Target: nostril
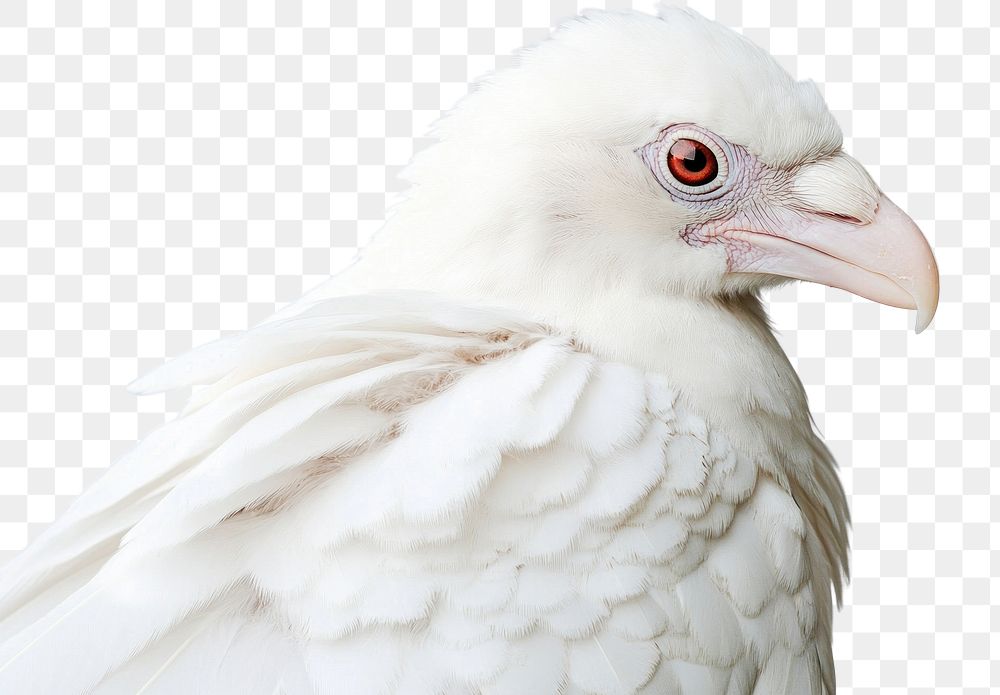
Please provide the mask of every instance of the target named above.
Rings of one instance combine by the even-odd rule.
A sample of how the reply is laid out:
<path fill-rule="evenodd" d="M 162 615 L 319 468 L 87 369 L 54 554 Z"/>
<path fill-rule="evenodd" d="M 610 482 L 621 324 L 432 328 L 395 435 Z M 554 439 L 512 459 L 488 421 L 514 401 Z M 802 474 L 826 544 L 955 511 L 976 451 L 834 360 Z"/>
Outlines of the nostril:
<path fill-rule="evenodd" d="M 867 224 L 867 221 L 861 219 L 847 214 L 820 211 L 815 213 L 819 216 L 846 223 L 856 225 L 862 225 Z"/>

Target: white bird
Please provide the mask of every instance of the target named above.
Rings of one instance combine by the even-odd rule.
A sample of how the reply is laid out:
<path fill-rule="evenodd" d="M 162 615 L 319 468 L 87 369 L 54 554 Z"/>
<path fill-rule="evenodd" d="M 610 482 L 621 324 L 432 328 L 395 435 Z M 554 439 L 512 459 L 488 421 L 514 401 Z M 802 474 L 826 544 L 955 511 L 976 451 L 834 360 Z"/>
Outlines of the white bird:
<path fill-rule="evenodd" d="M 937 271 L 931 251 L 913 222 L 883 195 L 861 165 L 842 151 L 842 134 L 813 83 L 795 81 L 765 52 L 724 27 L 688 11 L 663 7 L 659 16 L 597 11 L 571 21 L 509 68 L 486 80 L 438 125 L 439 140 L 409 168 L 412 191 L 359 262 L 322 289 L 250 332 L 196 349 L 134 384 L 141 393 L 200 385 L 184 413 L 140 443 L 0 575 L 0 693 L 30 694 L 381 695 L 721 694 L 833 694 L 832 604 L 846 571 L 848 508 L 829 453 L 812 428 L 803 388 L 770 330 L 757 293 L 787 277 L 820 282 L 916 312 L 918 331 L 930 322 L 938 299 Z"/>

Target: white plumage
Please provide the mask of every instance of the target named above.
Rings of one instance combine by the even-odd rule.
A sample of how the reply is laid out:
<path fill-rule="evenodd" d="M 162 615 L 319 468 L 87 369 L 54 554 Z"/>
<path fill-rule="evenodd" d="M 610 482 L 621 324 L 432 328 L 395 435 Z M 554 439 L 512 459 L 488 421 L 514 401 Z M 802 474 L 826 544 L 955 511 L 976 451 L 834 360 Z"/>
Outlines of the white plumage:
<path fill-rule="evenodd" d="M 143 391 L 206 383 L 187 411 L 121 462 L 4 574 L 5 613 L 31 599 L 49 614 L 2 645 L 0 683 L 28 683 L 33 693 L 123 692 L 288 693 L 635 692 L 658 674 L 659 682 L 725 683 L 735 669 L 756 675 L 771 658 L 785 659 L 798 678 L 815 677 L 819 670 L 811 592 L 803 550 L 804 523 L 789 495 L 683 405 L 664 381 L 619 363 L 609 363 L 539 325 L 489 311 L 460 309 L 425 298 L 386 297 L 327 300 L 300 314 L 189 354 L 136 384 Z M 121 538 L 121 550 L 91 579 L 75 568 L 103 560 Z M 54 652 L 74 655 L 58 669 L 41 667 Z M 785 635 L 772 632 L 777 617 L 791 622 Z M 48 593 L 67 573 L 73 585 Z"/>
<path fill-rule="evenodd" d="M 830 586 L 838 590 L 846 564 L 846 506 L 828 452 L 812 431 L 802 389 L 767 327 L 755 291 L 775 278 L 760 267 L 736 268 L 725 220 L 766 219 L 761 203 L 801 211 L 808 201 L 835 225 L 877 229 L 878 188 L 839 151 L 839 134 L 813 88 L 793 82 L 757 48 L 692 13 L 664 9 L 662 19 L 633 14 L 595 14 L 571 26 L 475 94 L 441 126 L 444 139 L 414 169 L 415 190 L 356 268 L 269 322 L 176 359 L 133 385 L 143 393 L 198 386 L 187 409 L 121 460 L 0 576 L 0 692 L 51 694 L 360 695 L 663 693 L 718 695 L 833 692 Z M 758 176 L 709 204 L 669 191 L 642 148 L 675 123 L 689 121 L 725 137 L 726 176 Z M 926 290 L 899 275 L 894 281 L 926 315 Z M 705 42 L 711 50 L 693 62 L 676 56 Z M 729 64 L 715 86 L 702 79 Z"/>

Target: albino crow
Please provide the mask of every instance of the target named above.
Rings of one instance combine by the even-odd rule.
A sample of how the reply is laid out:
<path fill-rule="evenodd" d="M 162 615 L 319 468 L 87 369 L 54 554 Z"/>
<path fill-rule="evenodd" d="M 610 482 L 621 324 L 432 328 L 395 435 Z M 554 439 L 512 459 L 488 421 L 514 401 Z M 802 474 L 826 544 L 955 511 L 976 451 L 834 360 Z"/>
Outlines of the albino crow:
<path fill-rule="evenodd" d="M 181 357 L 134 384 L 139 393 L 199 385 L 185 411 L 122 459 L 34 544 L 0 573 L 0 693 L 53 695 L 395 695 L 636 693 L 702 695 L 834 693 L 831 590 L 839 592 L 847 561 L 847 507 L 830 454 L 813 431 L 802 386 L 771 333 L 757 293 L 788 278 L 820 282 L 915 312 L 918 331 L 931 321 L 939 294 L 935 261 L 918 229 L 841 147 L 841 133 L 814 84 L 793 81 L 769 55 L 736 34 L 687 10 L 663 9 L 660 16 L 596 11 L 570 22 L 508 69 L 482 82 L 436 129 L 440 142 L 418 157 L 407 174 L 413 190 L 356 265 L 269 322 Z"/>

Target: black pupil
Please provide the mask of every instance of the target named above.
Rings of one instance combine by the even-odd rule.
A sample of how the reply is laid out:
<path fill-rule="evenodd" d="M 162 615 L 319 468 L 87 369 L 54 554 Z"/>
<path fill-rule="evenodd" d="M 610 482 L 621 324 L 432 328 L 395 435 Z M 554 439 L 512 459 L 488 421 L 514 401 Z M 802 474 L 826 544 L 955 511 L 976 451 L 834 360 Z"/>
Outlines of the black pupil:
<path fill-rule="evenodd" d="M 683 154 L 683 166 L 687 171 L 695 173 L 704 170 L 707 164 L 707 159 L 702 149 L 691 144 Z"/>

